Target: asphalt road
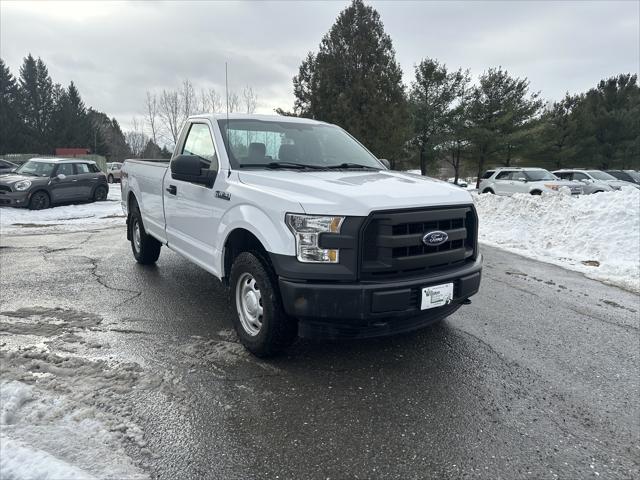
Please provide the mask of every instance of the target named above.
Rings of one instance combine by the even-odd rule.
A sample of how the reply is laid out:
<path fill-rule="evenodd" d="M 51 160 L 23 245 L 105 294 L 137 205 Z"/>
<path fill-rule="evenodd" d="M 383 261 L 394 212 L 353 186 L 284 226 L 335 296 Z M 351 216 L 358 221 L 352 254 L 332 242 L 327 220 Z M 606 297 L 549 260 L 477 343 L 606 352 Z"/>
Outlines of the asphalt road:
<path fill-rule="evenodd" d="M 107 401 L 95 402 L 101 409 L 134 420 L 144 433 L 144 440 L 127 443 L 126 452 L 154 478 L 457 478 L 640 478 L 640 302 L 637 295 L 587 279 L 582 275 L 486 247 L 482 291 L 445 322 L 416 333 L 369 341 L 329 342 L 299 341 L 285 356 L 265 362 L 252 357 L 238 345 L 231 328 L 231 312 L 225 291 L 215 278 L 164 248 L 156 268 L 137 266 L 121 228 L 91 232 L 50 235 L 4 236 L 0 242 L 1 312 L 13 321 L 0 325 L 5 350 L 9 337 L 29 336 L 35 318 L 58 318 L 74 332 L 36 332 L 51 348 L 102 361 L 105 372 L 115 364 L 135 365 L 136 388 L 127 389 L 114 380 L 103 384 Z M 5 366 L 14 373 L 23 368 L 20 357 L 5 357 Z M 28 316 L 32 324 L 18 322 Z"/>

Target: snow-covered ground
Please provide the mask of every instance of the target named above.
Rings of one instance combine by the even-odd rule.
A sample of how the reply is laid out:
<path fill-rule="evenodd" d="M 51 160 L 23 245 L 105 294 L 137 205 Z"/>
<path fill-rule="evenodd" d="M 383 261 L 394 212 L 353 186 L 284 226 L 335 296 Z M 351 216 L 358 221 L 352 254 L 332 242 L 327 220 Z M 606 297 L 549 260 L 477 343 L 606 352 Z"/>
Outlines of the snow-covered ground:
<path fill-rule="evenodd" d="M 106 201 L 71 205 L 58 206 L 44 210 L 34 211 L 22 208 L 0 207 L 0 233 L 23 234 L 54 232 L 59 230 L 70 231 L 86 230 L 124 224 L 124 215 L 120 204 L 121 192 L 119 184 L 110 184 L 109 193 Z"/>
<path fill-rule="evenodd" d="M 480 221 L 479 238 L 481 242 L 532 258 L 551 263 L 573 270 L 583 272 L 586 276 L 636 292 L 640 292 L 640 190 L 633 188 L 576 197 L 560 194 L 537 196 L 518 194 L 511 197 L 473 194 Z"/>

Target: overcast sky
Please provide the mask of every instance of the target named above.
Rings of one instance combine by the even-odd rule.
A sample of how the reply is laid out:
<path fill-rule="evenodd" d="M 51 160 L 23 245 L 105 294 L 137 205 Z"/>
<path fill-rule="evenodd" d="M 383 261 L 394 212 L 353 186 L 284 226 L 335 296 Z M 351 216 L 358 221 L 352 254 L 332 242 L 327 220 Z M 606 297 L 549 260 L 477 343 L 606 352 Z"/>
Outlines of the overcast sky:
<path fill-rule="evenodd" d="M 252 85 L 259 95 L 258 112 L 269 113 L 276 107 L 291 108 L 293 101 L 291 77 L 296 74 L 301 60 L 309 50 L 316 51 L 321 37 L 332 25 L 337 15 L 349 2 L 345 1 L 295 2 L 106 2 L 12 2 L 0 0 L 0 54 L 16 76 L 23 57 L 29 52 L 44 59 L 54 81 L 66 85 L 72 80 L 76 83 L 86 104 L 117 118 L 126 127 L 134 115 L 143 116 L 145 91 L 177 87 L 183 78 L 189 78 L 197 88 L 224 88 L 224 62 L 228 60 L 230 89 L 241 90 L 244 85 Z M 492 67 L 501 65 L 514 75 L 529 77 L 533 90 L 540 90 L 546 99 L 558 99 L 566 92 L 580 92 L 592 87 L 602 78 L 625 72 L 637 73 L 639 69 L 640 19 L 640 1 L 510 2 L 435 1 L 429 2 L 369 1 L 380 13 L 386 30 L 391 36 L 407 85 L 413 80 L 413 65 L 426 57 L 437 58 L 452 68 L 465 67 L 475 76 Z"/>

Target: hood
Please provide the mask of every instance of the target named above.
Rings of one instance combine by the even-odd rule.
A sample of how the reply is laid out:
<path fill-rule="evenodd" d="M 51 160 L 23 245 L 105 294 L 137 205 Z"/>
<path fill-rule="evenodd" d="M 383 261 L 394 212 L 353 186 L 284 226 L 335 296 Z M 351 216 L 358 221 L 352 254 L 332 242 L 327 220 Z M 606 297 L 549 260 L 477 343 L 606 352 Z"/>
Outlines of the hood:
<path fill-rule="evenodd" d="M 473 204 L 472 199 L 469 193 L 457 186 L 438 180 L 418 175 L 391 171 L 290 171 L 286 170 L 268 171 L 241 171 L 238 176 L 241 182 L 301 204 L 306 213 L 315 214 L 366 216 L 373 211 L 380 210 L 415 208 L 429 206 L 463 204 Z"/>
<path fill-rule="evenodd" d="M 10 185 L 19 181 L 26 180 L 30 180 L 32 181 L 40 179 L 45 177 L 37 177 L 17 174 L 15 173 L 7 173 L 0 176 L 0 184 Z"/>
<path fill-rule="evenodd" d="M 629 182 L 621 180 L 607 180 L 602 182 L 614 188 L 627 187 L 631 187 L 640 188 L 640 186 L 631 182 Z"/>

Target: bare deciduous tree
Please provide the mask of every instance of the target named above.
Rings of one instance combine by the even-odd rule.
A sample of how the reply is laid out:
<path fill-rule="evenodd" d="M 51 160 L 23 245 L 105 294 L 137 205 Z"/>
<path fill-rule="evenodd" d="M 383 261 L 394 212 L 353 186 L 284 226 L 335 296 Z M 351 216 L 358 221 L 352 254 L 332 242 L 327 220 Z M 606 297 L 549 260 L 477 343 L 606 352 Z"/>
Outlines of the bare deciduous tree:
<path fill-rule="evenodd" d="M 158 131 L 157 132 L 158 125 L 157 121 L 158 113 L 158 106 L 157 95 L 148 91 L 146 93 L 146 105 L 147 109 L 146 116 L 146 120 L 149 126 L 151 133 L 151 137 L 154 143 L 158 143 L 157 135 Z"/>
<path fill-rule="evenodd" d="M 124 133 L 126 142 L 134 158 L 141 158 L 143 152 L 148 141 L 148 136 L 144 132 L 144 127 L 143 122 L 139 122 L 136 117 L 133 117 L 132 122 L 132 129 Z"/>
<path fill-rule="evenodd" d="M 238 112 L 240 108 L 240 99 L 239 95 L 235 92 L 229 92 L 228 97 L 228 108 L 229 112 Z"/>
<path fill-rule="evenodd" d="M 212 113 L 218 113 L 223 111 L 223 104 L 222 99 L 219 93 L 214 89 L 210 88 L 208 92 L 209 100 L 209 105 Z"/>
<path fill-rule="evenodd" d="M 183 120 L 185 120 L 190 116 L 195 113 L 195 109 L 197 108 L 196 101 L 196 96 L 194 88 L 192 84 L 189 79 L 185 79 L 182 83 L 180 93 L 182 108 L 182 112 Z"/>
<path fill-rule="evenodd" d="M 160 118 L 167 136 L 167 140 L 176 144 L 182 124 L 182 113 L 183 111 L 181 95 L 175 90 L 163 90 L 161 95 L 159 104 Z"/>
<path fill-rule="evenodd" d="M 257 105 L 258 98 L 252 87 L 246 86 L 243 90 L 242 94 L 244 105 L 246 109 L 246 113 L 251 114 L 255 112 Z"/>

